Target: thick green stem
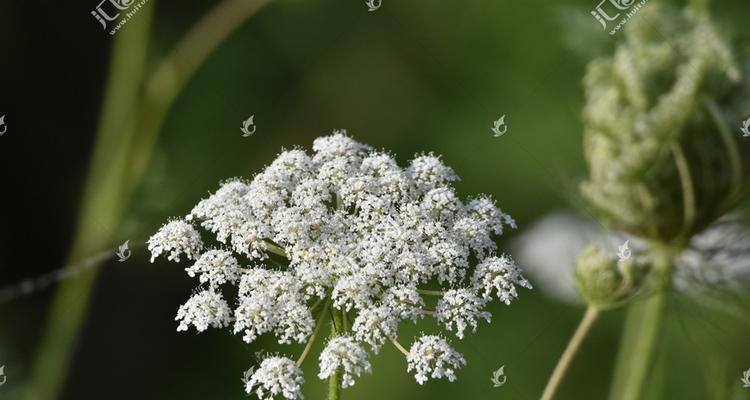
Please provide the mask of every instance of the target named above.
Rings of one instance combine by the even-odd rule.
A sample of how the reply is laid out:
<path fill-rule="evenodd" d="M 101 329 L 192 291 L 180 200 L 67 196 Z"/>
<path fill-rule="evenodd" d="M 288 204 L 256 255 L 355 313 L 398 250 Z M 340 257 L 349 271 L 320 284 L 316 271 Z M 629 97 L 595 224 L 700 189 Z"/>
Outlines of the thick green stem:
<path fill-rule="evenodd" d="M 75 263 L 86 257 L 110 247 L 114 231 L 119 224 L 126 205 L 125 200 L 130 190 L 127 185 L 128 159 L 127 148 L 132 136 L 133 110 L 137 106 L 138 89 L 142 78 L 152 11 L 150 2 L 140 10 L 138 14 L 118 36 L 113 45 L 111 61 L 96 139 L 81 203 L 73 244 L 68 256 L 68 263 Z M 55 294 L 36 355 L 24 398 L 31 400 L 50 400 L 58 397 L 69 367 L 71 357 L 86 311 L 92 288 L 97 276 L 97 270 L 92 268 L 75 279 L 64 281 Z"/>
<path fill-rule="evenodd" d="M 615 376 L 610 396 L 610 400 L 643 400 L 644 393 L 655 362 L 658 345 L 661 335 L 666 305 L 672 277 L 673 250 L 656 245 L 651 252 L 653 265 L 646 290 L 649 295 L 643 299 L 638 299 L 631 304 L 627 313 L 626 321 L 615 370 Z"/>
<path fill-rule="evenodd" d="M 341 371 L 337 369 L 336 373 L 331 376 L 328 381 L 329 385 L 328 400 L 340 400 L 340 395 L 341 389 L 340 385 L 341 375 Z M 342 328 L 342 322 L 341 315 L 331 306 L 330 311 L 332 318 L 331 329 L 331 333 L 330 337 L 331 339 L 337 336 Z"/>
<path fill-rule="evenodd" d="M 114 234 L 128 205 L 131 196 L 145 172 L 164 119 L 176 97 L 205 59 L 245 20 L 270 0 L 224 0 L 215 7 L 178 43 L 173 52 L 160 63 L 144 85 L 143 75 L 153 2 L 148 2 L 118 36 L 114 44 L 111 64 L 94 151 L 91 160 L 73 245 L 68 258 L 71 263 L 111 246 Z M 25 398 L 31 400 L 51 400 L 58 397 L 87 308 L 98 270 L 93 268 L 76 279 L 63 282 L 54 297 L 36 357 Z"/>
<path fill-rule="evenodd" d="M 541 400 L 552 400 L 573 358 L 599 315 L 599 311 L 593 307 L 588 307 L 579 325 L 567 346 L 553 372 L 542 395 Z"/>

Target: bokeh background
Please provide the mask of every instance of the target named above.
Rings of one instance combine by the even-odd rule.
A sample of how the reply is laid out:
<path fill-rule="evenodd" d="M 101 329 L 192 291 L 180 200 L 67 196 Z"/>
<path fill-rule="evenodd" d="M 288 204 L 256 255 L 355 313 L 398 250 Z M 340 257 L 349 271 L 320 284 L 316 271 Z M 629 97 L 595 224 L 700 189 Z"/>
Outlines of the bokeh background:
<path fill-rule="evenodd" d="M 501 237 L 505 248 L 535 220 L 555 210 L 577 208 L 576 184 L 586 174 L 581 149 L 581 81 L 588 59 L 610 52 L 620 35 L 609 37 L 589 14 L 596 1 L 504 1 L 468 0 L 453 2 L 383 0 L 382 9 L 369 13 L 363 1 L 318 0 L 275 0 L 247 21 L 206 60 L 180 94 L 167 116 L 147 169 L 117 226 L 101 226 L 111 249 L 128 239 L 134 254 L 126 263 L 111 260 L 98 267 L 99 275 L 62 392 L 62 399 L 244 399 L 240 377 L 255 362 L 254 353 L 261 348 L 298 354 L 302 346 L 282 348 L 262 339 L 251 346 L 225 331 L 176 333 L 176 308 L 190 296 L 194 283 L 178 266 L 161 261 L 151 264 L 143 243 L 168 217 L 183 215 L 222 180 L 236 176 L 249 177 L 271 161 L 282 147 L 310 146 L 314 138 L 343 127 L 357 140 L 392 151 L 403 164 L 417 152 L 436 152 L 463 178 L 456 186 L 462 196 L 483 192 L 493 195 L 503 210 L 515 216 L 520 228 Z M 67 2 L 4 0 L 0 3 L 0 115 L 5 114 L 9 130 L 0 140 L 0 289 L 65 266 L 75 231 L 102 105 L 113 40 L 90 15 L 96 1 Z M 420 387 L 408 373 L 402 355 L 390 347 L 371 359 L 374 371 L 344 393 L 344 399 L 538 399 L 546 380 L 582 314 L 582 308 L 555 301 L 539 289 L 523 292 L 513 305 L 492 304 L 493 322 L 455 345 L 469 360 L 456 382 L 432 381 Z M 714 399 L 712 384 L 740 385 L 741 371 L 750 367 L 749 324 L 674 297 L 663 346 L 666 399 Z M 0 399 L 22 399 L 55 290 L 54 286 L 0 303 L 0 365 L 5 365 L 7 383 L 0 388 Z M 605 399 L 620 336 L 622 311 L 606 312 L 578 355 L 560 391 L 559 399 Z M 146 69 L 163 56 L 216 1 L 171 2 L 150 0 L 155 9 L 148 40 Z M 710 6 L 722 29 L 741 47 L 748 48 L 750 9 L 746 0 L 714 0 Z M 316 379 L 317 365 L 312 358 L 305 365 L 307 399 L 322 399 L 326 383 Z M 501 138 L 492 137 L 491 122 L 505 113 L 509 132 Z M 242 138 L 239 123 L 253 113 L 258 129 L 252 137 Z M 493 389 L 489 376 L 504 364 L 508 384 Z M 436 328 L 425 323 L 403 328 L 402 337 Z M 561 274 L 567 273 L 569 260 L 560 259 Z"/>

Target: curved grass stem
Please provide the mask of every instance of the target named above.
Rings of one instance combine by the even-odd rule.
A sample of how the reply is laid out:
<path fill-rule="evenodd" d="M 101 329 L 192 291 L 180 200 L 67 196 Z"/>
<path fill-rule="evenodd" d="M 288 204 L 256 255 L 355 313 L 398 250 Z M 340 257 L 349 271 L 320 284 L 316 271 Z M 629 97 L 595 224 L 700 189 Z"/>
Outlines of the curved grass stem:
<path fill-rule="evenodd" d="M 552 400 L 557 390 L 575 355 L 579 349 L 584 339 L 589 333 L 591 328 L 598 317 L 599 311 L 593 307 L 588 307 L 574 334 L 571 338 L 568 344 L 556 366 L 549 380 L 541 397 L 541 400 Z"/>
<path fill-rule="evenodd" d="M 146 170 L 163 122 L 173 102 L 197 69 L 216 48 L 249 17 L 270 0 L 224 0 L 219 3 L 190 30 L 176 46 L 174 51 L 159 63 L 153 74 L 145 82 L 145 92 L 141 92 L 153 2 L 148 3 L 118 36 L 113 47 L 113 54 L 94 148 L 86 182 L 73 245 L 67 258 L 73 262 L 108 247 L 131 197 Z M 77 279 L 63 282 L 55 294 L 34 363 L 25 398 L 37 400 L 51 400 L 57 398 L 62 386 L 81 325 L 84 320 L 92 290 L 96 282 L 97 270 L 93 268 Z"/>

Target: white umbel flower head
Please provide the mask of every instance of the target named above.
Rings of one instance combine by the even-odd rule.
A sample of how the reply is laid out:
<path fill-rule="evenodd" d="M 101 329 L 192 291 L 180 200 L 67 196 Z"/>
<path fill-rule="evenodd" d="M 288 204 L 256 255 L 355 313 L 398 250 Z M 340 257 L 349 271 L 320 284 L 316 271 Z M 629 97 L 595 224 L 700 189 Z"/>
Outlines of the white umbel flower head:
<path fill-rule="evenodd" d="M 199 279 L 202 284 L 208 282 L 212 285 L 220 285 L 226 283 L 236 283 L 239 278 L 240 272 L 240 268 L 239 264 L 231 252 L 223 250 L 209 250 L 202 254 L 192 267 L 186 268 L 186 272 L 191 278 L 200 275 Z"/>
<path fill-rule="evenodd" d="M 361 310 L 355 320 L 352 329 L 354 331 L 356 340 L 362 342 L 368 343 L 371 347 L 373 351 L 377 354 L 385 341 L 389 338 L 395 338 L 397 335 L 397 328 L 398 322 L 397 315 L 389 308 L 385 306 L 381 306 L 372 308 Z"/>
<path fill-rule="evenodd" d="M 411 348 L 407 357 L 408 366 L 407 372 L 414 370 L 416 381 L 421 385 L 430 378 L 439 379 L 444 377 L 453 382 L 456 378 L 455 371 L 466 364 L 464 357 L 450 346 L 446 340 L 439 336 L 429 335 L 427 336 L 422 336 L 415 341 Z"/>
<path fill-rule="evenodd" d="M 500 300 L 509 305 L 513 299 L 518 297 L 516 286 L 524 287 L 531 289 L 531 285 L 521 274 L 521 272 L 510 257 L 503 255 L 499 257 L 488 257 L 478 265 L 473 276 L 472 282 L 475 289 L 482 292 L 482 296 L 486 299 L 490 299 L 493 294 Z"/>
<path fill-rule="evenodd" d="M 168 260 L 178 262 L 180 261 L 180 255 L 185 254 L 187 258 L 194 259 L 199 255 L 203 245 L 200 235 L 192 225 L 182 220 L 172 220 L 161 227 L 159 231 L 148 240 L 148 248 L 152 255 L 151 262 L 162 253 L 169 252 Z"/>
<path fill-rule="evenodd" d="M 245 390 L 247 394 L 255 393 L 259 399 L 266 400 L 286 399 L 291 400 L 300 400 L 304 398 L 301 389 L 304 379 L 302 371 L 290 358 L 274 356 L 266 358 L 262 361 L 259 369 L 253 373 L 251 377 L 246 383 Z"/>
<path fill-rule="evenodd" d="M 491 319 L 491 314 L 483 310 L 486 304 L 486 300 L 477 295 L 473 290 L 462 288 L 447 291 L 439 301 L 436 308 L 436 316 L 439 322 L 444 324 L 447 330 L 452 330 L 455 323 L 456 335 L 458 338 L 463 339 L 465 329 L 470 325 L 473 331 L 476 331 L 479 319 L 485 319 L 488 323 Z"/>
<path fill-rule="evenodd" d="M 346 388 L 354 385 L 354 376 L 358 377 L 364 372 L 371 373 L 371 365 L 366 352 L 351 336 L 339 336 L 330 340 L 320 355 L 320 368 L 319 379 L 325 379 L 336 374 L 340 368 L 342 372 L 342 378 L 341 387 Z"/>
<path fill-rule="evenodd" d="M 204 290 L 194 295 L 183 305 L 179 309 L 175 320 L 180 321 L 177 331 L 186 331 L 191 324 L 200 332 L 205 331 L 210 326 L 216 328 L 224 327 L 228 325 L 231 317 L 231 310 L 221 294 L 212 290 Z"/>
<path fill-rule="evenodd" d="M 278 343 L 307 343 L 298 363 L 304 362 L 327 314 L 336 316 L 335 332 L 320 356 L 320 378 L 329 378 L 338 371 L 343 373 L 342 387 L 349 387 L 362 372 L 371 370 L 365 346 L 376 353 L 390 339 L 404 353 L 410 353 L 396 340 L 400 322 L 431 316 L 463 339 L 468 327 L 475 329 L 480 319 L 491 319 L 483 306 L 496 297 L 507 303 L 517 295 L 515 286 L 530 287 L 510 259 L 491 256 L 498 251 L 495 239 L 508 227 L 515 228 L 515 222 L 486 195 L 465 200 L 451 185 L 459 176 L 436 155 L 420 154 L 405 167 L 400 166 L 393 155 L 357 142 L 340 130 L 331 135 L 314 140 L 311 154 L 300 148 L 282 151 L 277 158 L 250 180 L 234 179 L 223 182 L 215 193 L 200 201 L 184 220 L 171 221 L 148 241 L 153 257 L 166 253 L 172 262 L 184 255 L 197 261 L 185 271 L 209 288 L 180 308 L 181 330 L 192 324 L 201 331 L 211 326 L 230 328 L 249 344 L 264 335 L 273 335 Z M 431 377 L 455 378 L 454 370 L 465 362 L 440 336 L 419 338 L 408 357 L 409 370 L 416 369 L 419 383 Z M 252 386 L 269 399 L 285 393 L 267 388 L 279 387 L 275 375 L 257 373 Z M 425 296 L 442 296 L 435 312 L 426 309 Z M 205 249 L 196 227 L 211 236 L 210 243 L 221 247 Z M 223 298 L 222 293 L 237 293 L 230 310 Z"/>

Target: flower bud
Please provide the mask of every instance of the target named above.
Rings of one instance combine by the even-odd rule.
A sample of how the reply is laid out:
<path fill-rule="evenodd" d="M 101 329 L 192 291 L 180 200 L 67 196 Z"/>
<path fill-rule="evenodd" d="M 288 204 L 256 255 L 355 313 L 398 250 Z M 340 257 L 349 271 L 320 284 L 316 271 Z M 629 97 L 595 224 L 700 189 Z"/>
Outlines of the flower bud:
<path fill-rule="evenodd" d="M 590 62 L 584 81 L 586 102 L 583 112 L 584 128 L 584 151 L 589 168 L 589 177 L 581 186 L 582 195 L 604 221 L 613 228 L 653 241 L 667 243 L 678 241 L 682 243 L 714 221 L 738 202 L 750 183 L 750 140 L 743 139 L 735 127 L 740 124 L 749 83 L 729 45 L 706 15 L 679 11 L 651 4 L 639 11 L 640 17 L 631 21 L 626 28 L 624 41 L 618 45 L 613 56 Z M 656 34 L 654 25 L 664 33 Z"/>
<path fill-rule="evenodd" d="M 575 279 L 579 292 L 589 306 L 599 309 L 604 309 L 612 307 L 628 299 L 639 289 L 642 275 L 640 266 L 631 258 L 620 261 L 612 254 L 593 244 L 588 244 L 581 252 L 576 260 L 575 273 Z"/>

